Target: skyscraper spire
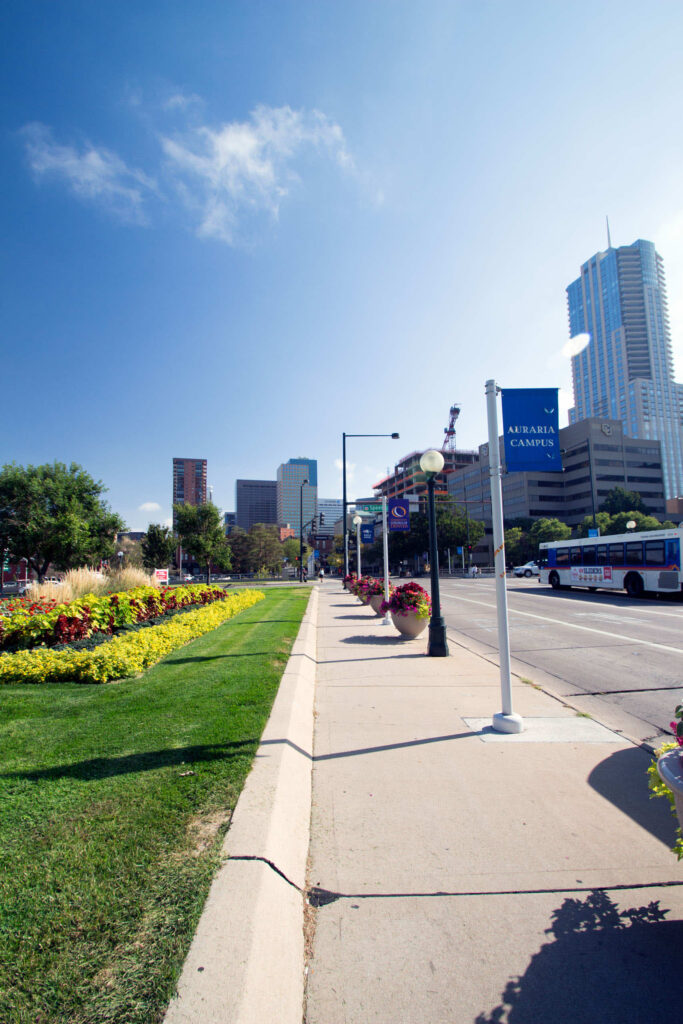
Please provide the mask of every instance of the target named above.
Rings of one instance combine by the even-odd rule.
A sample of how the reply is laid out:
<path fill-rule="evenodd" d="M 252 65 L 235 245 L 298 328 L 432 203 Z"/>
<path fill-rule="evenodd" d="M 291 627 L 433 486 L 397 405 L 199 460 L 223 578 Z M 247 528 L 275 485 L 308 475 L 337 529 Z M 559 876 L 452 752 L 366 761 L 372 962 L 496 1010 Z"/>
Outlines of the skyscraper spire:
<path fill-rule="evenodd" d="M 608 249 L 612 249 L 610 233 L 609 220 L 608 216 L 606 216 L 607 237 L 608 243 Z"/>

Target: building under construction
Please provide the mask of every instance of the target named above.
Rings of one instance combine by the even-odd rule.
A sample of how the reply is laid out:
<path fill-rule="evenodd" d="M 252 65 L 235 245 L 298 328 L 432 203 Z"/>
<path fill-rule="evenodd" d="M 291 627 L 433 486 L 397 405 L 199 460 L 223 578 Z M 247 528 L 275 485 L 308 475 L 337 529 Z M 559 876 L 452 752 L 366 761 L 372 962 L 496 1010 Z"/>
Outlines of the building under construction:
<path fill-rule="evenodd" d="M 427 492 L 427 486 L 424 475 L 420 467 L 420 459 L 426 448 L 409 454 L 396 463 L 394 471 L 373 485 L 374 490 L 378 496 L 384 495 L 388 498 L 402 497 L 408 495 L 420 495 Z M 460 413 L 460 406 L 454 403 L 449 410 L 448 426 L 444 428 L 444 439 L 441 451 L 444 458 L 444 469 L 435 479 L 435 495 L 448 495 L 447 478 L 450 473 L 478 461 L 478 451 L 463 451 L 457 449 L 455 425 Z"/>

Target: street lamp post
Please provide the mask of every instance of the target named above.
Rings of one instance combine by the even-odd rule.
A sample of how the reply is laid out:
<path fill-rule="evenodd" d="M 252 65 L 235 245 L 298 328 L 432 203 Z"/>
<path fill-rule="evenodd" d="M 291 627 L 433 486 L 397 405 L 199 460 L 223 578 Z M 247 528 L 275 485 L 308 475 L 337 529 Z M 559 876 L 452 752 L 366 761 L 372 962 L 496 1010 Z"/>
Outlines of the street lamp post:
<path fill-rule="evenodd" d="M 425 452 L 420 459 L 420 466 L 427 479 L 431 588 L 432 612 L 429 624 L 428 656 L 447 657 L 449 653 L 446 637 L 446 629 L 440 606 L 439 575 L 434 489 L 435 478 L 444 467 L 444 459 L 441 452 L 433 449 Z"/>
<path fill-rule="evenodd" d="M 308 479 L 302 481 L 300 488 L 300 554 L 299 558 L 300 564 L 299 577 L 299 581 L 303 583 L 303 487 L 308 484 Z"/>
<path fill-rule="evenodd" d="M 347 487 L 346 464 L 346 437 L 389 437 L 393 439 L 399 439 L 399 434 L 396 432 L 389 434 L 356 434 L 342 433 L 343 443 L 343 526 L 344 531 L 343 535 L 344 541 L 344 577 L 348 576 L 349 572 L 348 541 L 347 506 Z"/>
<path fill-rule="evenodd" d="M 356 528 L 357 565 L 357 576 L 359 580 L 361 576 L 361 551 L 360 528 L 363 520 L 360 515 L 356 514 L 353 519 L 353 523 Z"/>

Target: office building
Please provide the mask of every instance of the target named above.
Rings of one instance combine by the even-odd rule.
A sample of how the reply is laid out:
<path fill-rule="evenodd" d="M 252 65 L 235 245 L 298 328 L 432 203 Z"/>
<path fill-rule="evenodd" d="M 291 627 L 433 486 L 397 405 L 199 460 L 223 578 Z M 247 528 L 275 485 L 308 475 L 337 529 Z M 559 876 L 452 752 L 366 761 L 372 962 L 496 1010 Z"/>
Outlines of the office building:
<path fill-rule="evenodd" d="M 304 458 L 294 458 L 280 465 L 277 471 L 277 520 L 279 525 L 292 527 L 298 536 L 301 524 L 300 511 L 301 504 L 304 525 L 309 522 L 316 516 L 317 496 L 317 460 Z"/>
<path fill-rule="evenodd" d="M 319 537 L 330 537 L 334 536 L 334 526 L 337 521 L 341 521 L 343 514 L 343 501 L 340 499 L 319 499 L 317 503 L 317 510 L 316 531 Z M 320 516 L 323 515 L 323 522 L 320 524 Z"/>
<path fill-rule="evenodd" d="M 224 512 L 224 523 L 226 536 L 229 535 L 236 524 L 236 512 Z"/>
<path fill-rule="evenodd" d="M 591 336 L 589 344 L 571 359 L 575 407 L 570 411 L 570 423 L 576 423 L 589 417 L 620 420 L 625 434 L 645 441 L 660 440 L 665 494 L 668 499 L 683 494 L 683 386 L 673 380 L 673 360 L 663 263 L 652 242 L 640 239 L 628 246 L 612 247 L 591 257 L 581 268 L 580 276 L 567 287 L 570 337 L 585 333 Z"/>
<path fill-rule="evenodd" d="M 273 480 L 255 480 L 237 479 L 236 484 L 236 525 L 247 532 L 257 523 L 270 524 L 277 524 L 277 482 Z"/>
<path fill-rule="evenodd" d="M 598 510 L 610 491 L 617 487 L 638 492 L 649 512 L 662 520 L 667 518 L 660 441 L 627 437 L 619 420 L 591 418 L 560 429 L 559 438 L 564 472 L 516 472 L 502 475 L 503 508 L 506 526 L 513 520 L 523 518 L 557 518 L 573 527 Z M 491 517 L 488 445 L 481 445 L 477 463 L 451 474 L 448 481 L 449 496 L 457 503 L 467 507 L 468 515 L 485 523 L 490 535 Z M 505 466 L 503 442 L 500 438 L 501 461 Z"/>
<path fill-rule="evenodd" d="M 200 505 L 206 503 L 207 497 L 207 459 L 195 459 L 173 458 L 173 505 L 182 504 Z M 175 514 L 174 516 L 174 529 L 175 527 Z"/>

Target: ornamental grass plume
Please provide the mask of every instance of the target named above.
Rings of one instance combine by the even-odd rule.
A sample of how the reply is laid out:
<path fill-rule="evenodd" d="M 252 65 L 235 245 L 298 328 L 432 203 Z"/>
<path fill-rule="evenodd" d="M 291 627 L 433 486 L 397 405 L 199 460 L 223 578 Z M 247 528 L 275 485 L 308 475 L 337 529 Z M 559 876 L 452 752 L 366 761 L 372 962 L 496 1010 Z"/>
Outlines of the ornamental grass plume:
<path fill-rule="evenodd" d="M 400 615 L 414 614 L 420 619 L 429 618 L 431 611 L 431 602 L 429 594 L 418 583 L 410 582 L 394 589 L 388 601 L 383 601 L 380 607 L 380 612 L 384 614 L 388 612 Z"/>

